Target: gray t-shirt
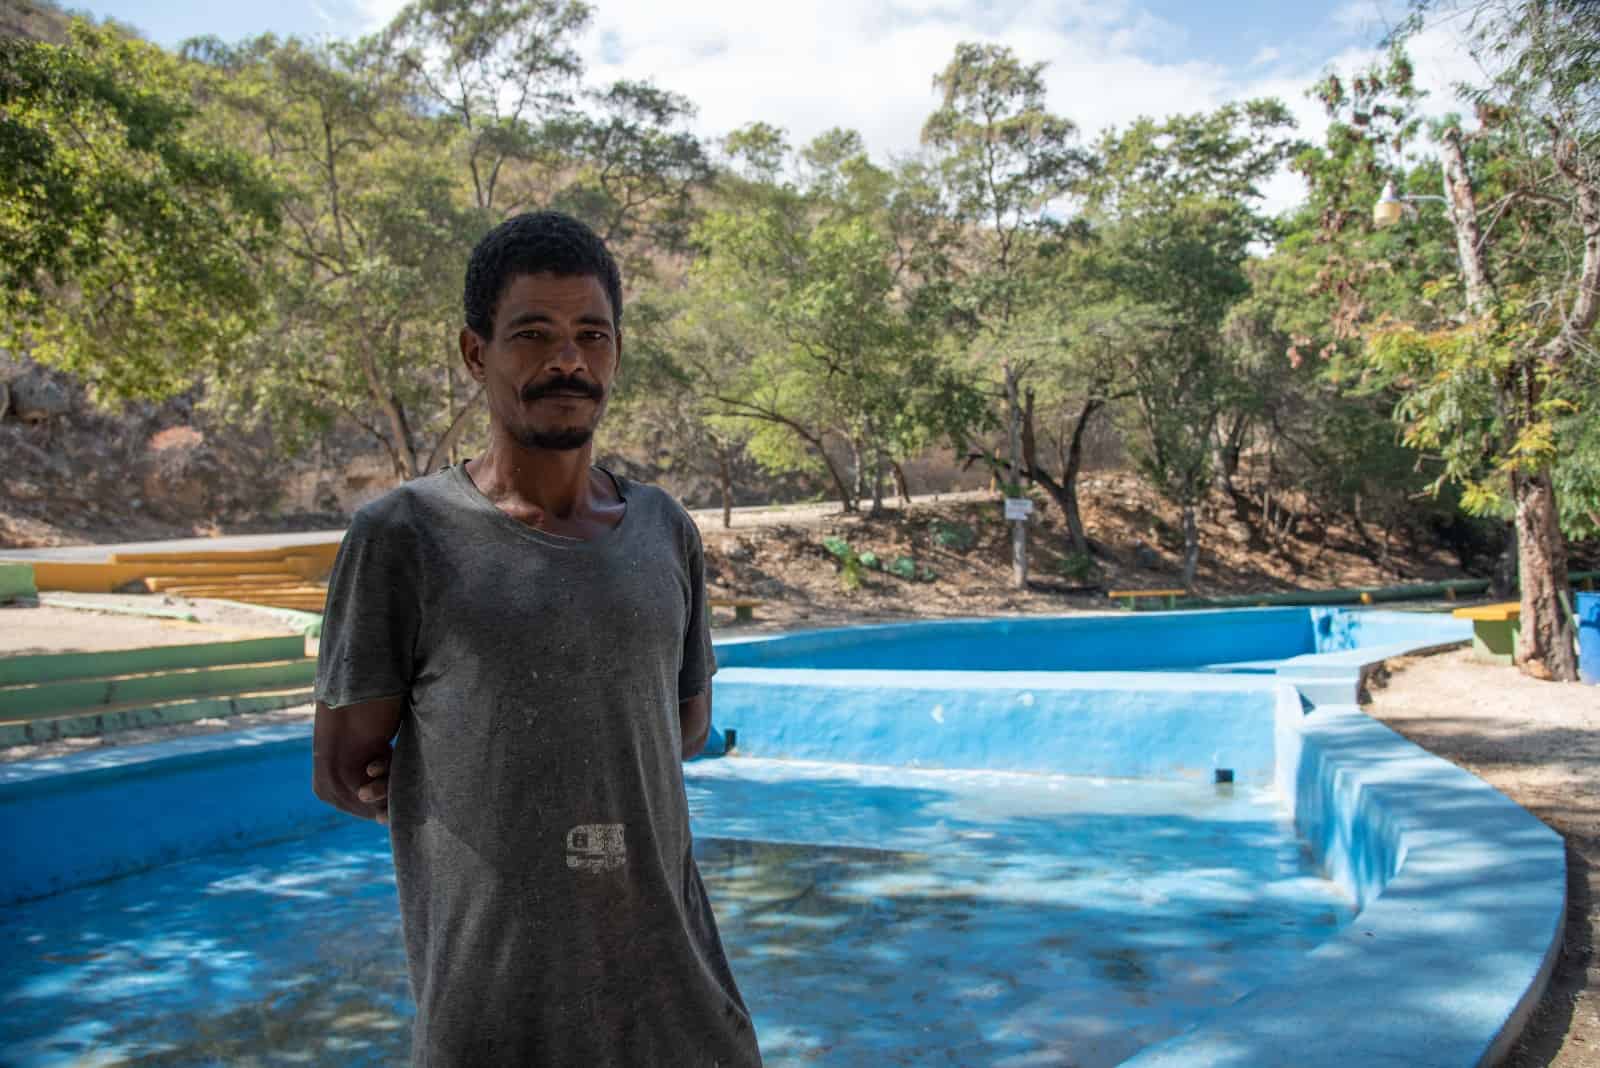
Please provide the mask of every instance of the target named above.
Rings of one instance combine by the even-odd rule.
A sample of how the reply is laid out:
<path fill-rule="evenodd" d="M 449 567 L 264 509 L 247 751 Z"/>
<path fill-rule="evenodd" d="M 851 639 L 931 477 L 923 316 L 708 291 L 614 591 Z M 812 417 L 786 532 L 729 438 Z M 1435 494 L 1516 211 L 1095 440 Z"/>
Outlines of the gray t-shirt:
<path fill-rule="evenodd" d="M 333 567 L 315 695 L 332 708 L 395 694 L 408 697 L 389 775 L 391 835 L 416 1018 L 413 1066 L 697 1066 L 735 1068 L 761 1064 L 754 1031 L 727 962 L 694 858 L 681 763 L 680 701 L 704 692 L 715 667 L 705 610 L 702 548 L 694 522 L 667 494 L 653 487 L 615 478 L 626 507 L 622 523 L 594 541 L 573 540 L 534 530 L 499 511 L 457 466 L 403 485 L 357 513 Z"/>

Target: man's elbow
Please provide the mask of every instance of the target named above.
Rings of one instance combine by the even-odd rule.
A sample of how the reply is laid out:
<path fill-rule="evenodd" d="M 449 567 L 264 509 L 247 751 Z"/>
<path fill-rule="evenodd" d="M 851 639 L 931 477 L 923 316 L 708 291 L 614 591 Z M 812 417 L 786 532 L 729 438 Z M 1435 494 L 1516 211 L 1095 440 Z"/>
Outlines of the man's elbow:
<path fill-rule="evenodd" d="M 694 736 L 692 737 L 686 735 L 683 742 L 682 753 L 682 759 L 687 761 L 696 758 L 703 753 L 709 737 L 709 723 Z"/>
<path fill-rule="evenodd" d="M 699 755 L 705 749 L 711 726 L 711 699 L 709 687 L 705 692 L 680 703 L 679 710 L 682 743 L 681 750 L 682 760 L 689 760 Z"/>

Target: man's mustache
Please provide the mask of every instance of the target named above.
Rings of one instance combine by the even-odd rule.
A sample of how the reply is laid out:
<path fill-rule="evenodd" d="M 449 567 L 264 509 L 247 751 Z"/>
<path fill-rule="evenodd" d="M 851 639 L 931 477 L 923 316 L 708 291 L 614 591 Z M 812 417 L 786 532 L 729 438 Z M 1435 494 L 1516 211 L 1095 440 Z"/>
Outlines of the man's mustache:
<path fill-rule="evenodd" d="M 522 389 L 521 398 L 524 403 L 530 403 L 549 395 L 569 394 L 582 396 L 598 402 L 604 398 L 604 389 L 597 383 L 574 377 L 558 377 L 531 384 Z"/>

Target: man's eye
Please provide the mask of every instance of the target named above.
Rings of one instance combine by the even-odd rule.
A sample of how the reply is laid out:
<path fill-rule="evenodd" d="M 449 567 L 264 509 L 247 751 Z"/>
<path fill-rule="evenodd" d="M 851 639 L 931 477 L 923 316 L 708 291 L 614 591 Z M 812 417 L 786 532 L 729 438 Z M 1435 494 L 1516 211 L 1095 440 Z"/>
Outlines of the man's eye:
<path fill-rule="evenodd" d="M 582 336 L 585 341 L 596 342 L 602 342 L 608 340 L 608 335 L 602 332 L 596 331 L 587 331 Z"/>

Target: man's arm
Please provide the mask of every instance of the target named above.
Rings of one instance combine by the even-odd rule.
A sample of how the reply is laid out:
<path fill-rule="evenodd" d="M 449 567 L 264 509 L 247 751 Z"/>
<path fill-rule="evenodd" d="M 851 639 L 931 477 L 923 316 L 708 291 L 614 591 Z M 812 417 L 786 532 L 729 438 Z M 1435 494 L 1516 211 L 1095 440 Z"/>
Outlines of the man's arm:
<path fill-rule="evenodd" d="M 680 702 L 679 706 L 682 740 L 682 760 L 689 760 L 701 753 L 707 741 L 711 724 L 711 684 L 708 680 L 705 688 L 700 694 Z"/>
<path fill-rule="evenodd" d="M 388 823 L 387 784 L 391 742 L 398 730 L 406 698 L 395 696 L 360 702 L 332 710 L 321 700 L 316 704 L 313 746 L 313 790 L 319 799 L 353 816 Z"/>

